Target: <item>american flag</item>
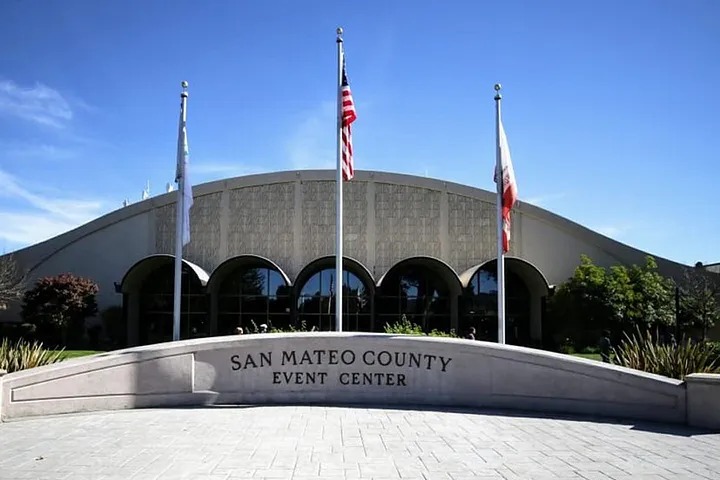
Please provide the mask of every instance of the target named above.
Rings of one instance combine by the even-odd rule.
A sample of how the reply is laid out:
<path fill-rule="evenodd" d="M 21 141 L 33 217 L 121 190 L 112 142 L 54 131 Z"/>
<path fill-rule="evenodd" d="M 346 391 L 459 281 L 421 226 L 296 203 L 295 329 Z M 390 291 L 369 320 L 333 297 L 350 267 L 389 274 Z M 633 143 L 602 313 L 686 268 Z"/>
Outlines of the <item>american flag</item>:
<path fill-rule="evenodd" d="M 355 121 L 357 117 L 353 99 L 346 72 L 344 55 L 343 54 L 342 71 L 342 78 L 340 95 L 342 104 L 341 113 L 342 164 L 342 168 L 343 180 L 348 181 L 354 177 L 353 152 L 351 129 L 351 124 Z"/>

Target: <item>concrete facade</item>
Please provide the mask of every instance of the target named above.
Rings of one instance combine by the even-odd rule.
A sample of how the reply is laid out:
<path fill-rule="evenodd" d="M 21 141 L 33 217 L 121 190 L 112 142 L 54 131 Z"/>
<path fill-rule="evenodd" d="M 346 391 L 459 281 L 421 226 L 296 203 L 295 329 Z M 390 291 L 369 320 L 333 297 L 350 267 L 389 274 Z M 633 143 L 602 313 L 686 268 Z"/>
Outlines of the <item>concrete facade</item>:
<path fill-rule="evenodd" d="M 693 401 L 694 390 L 686 390 L 684 382 L 621 367 L 534 349 L 483 342 L 428 337 L 361 333 L 301 333 L 218 337 L 145 346 L 91 356 L 9 374 L 0 379 L 0 417 L 4 420 L 22 417 L 75 412 L 162 406 L 225 404 L 393 404 L 457 407 L 505 408 L 543 412 L 575 413 L 685 424 L 687 405 L 693 405 L 693 422 L 701 427 L 706 414 L 717 404 L 719 390 L 701 392 L 702 402 Z"/>
<path fill-rule="evenodd" d="M 451 323 L 455 328 L 462 313 L 456 298 L 469 283 L 474 272 L 496 259 L 496 215 L 494 193 L 445 181 L 391 173 L 358 171 L 354 180 L 344 184 L 344 252 L 348 260 L 356 264 L 355 272 L 366 273 L 373 288 L 403 262 L 414 262 L 442 277 L 451 296 Z M 195 186 L 191 222 L 191 241 L 182 254 L 204 287 L 219 266 L 230 259 L 244 256 L 263 260 L 277 268 L 290 286 L 301 288 L 296 284 L 305 267 L 334 254 L 335 221 L 334 170 L 320 171 L 292 171 L 239 177 Z M 130 319 L 130 337 L 137 322 L 137 287 L 123 281 L 135 265 L 140 270 L 149 270 L 137 262 L 155 255 L 173 255 L 174 246 L 176 192 L 155 197 L 117 210 L 71 231 L 12 254 L 23 269 L 30 271 L 30 280 L 66 272 L 89 277 L 99 284 L 98 303 L 100 310 L 124 303 Z M 642 264 L 647 253 L 624 245 L 535 206 L 520 202 L 513 214 L 511 247 L 505 268 L 521 277 L 531 296 L 530 336 L 537 341 L 542 333 L 542 304 L 552 287 L 571 276 L 583 253 L 591 257 L 597 265 Z M 678 277 L 685 266 L 656 257 L 661 274 Z M 0 321 L 17 319 L 18 309 L 12 308 L 0 313 Z M 211 309 L 212 323 L 217 321 Z"/>

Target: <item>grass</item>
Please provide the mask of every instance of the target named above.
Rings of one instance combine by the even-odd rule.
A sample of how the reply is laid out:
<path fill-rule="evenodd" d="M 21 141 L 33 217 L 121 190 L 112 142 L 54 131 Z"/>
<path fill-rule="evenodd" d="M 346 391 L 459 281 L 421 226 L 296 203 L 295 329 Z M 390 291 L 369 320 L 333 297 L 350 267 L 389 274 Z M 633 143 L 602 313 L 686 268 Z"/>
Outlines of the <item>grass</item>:
<path fill-rule="evenodd" d="M 598 353 L 576 353 L 571 355 L 575 356 L 593 360 L 600 361 L 601 361 L 601 355 Z"/>
<path fill-rule="evenodd" d="M 65 360 L 80 357 L 87 356 L 99 353 L 105 353 L 101 351 L 87 350 L 63 350 L 60 356 L 61 360 Z"/>

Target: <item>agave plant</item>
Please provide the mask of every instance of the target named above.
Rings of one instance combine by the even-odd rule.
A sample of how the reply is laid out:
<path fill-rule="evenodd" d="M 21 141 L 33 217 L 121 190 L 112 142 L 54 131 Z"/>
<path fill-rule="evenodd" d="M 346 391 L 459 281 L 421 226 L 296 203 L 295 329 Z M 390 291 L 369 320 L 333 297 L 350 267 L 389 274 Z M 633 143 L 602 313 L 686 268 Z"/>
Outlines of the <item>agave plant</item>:
<path fill-rule="evenodd" d="M 625 338 L 614 350 L 616 364 L 631 368 L 682 380 L 687 375 L 694 373 L 720 373 L 720 358 L 711 344 L 700 342 L 693 342 L 689 337 L 676 345 L 664 344 L 653 338 L 650 330 L 642 334 L 637 327 L 636 332 L 631 336 L 624 334 Z"/>
<path fill-rule="evenodd" d="M 4 370 L 10 373 L 49 364 L 55 363 L 63 359 L 64 349 L 59 351 L 46 350 L 41 342 L 31 342 L 20 340 L 14 344 L 6 338 L 0 344 L 0 370 Z"/>

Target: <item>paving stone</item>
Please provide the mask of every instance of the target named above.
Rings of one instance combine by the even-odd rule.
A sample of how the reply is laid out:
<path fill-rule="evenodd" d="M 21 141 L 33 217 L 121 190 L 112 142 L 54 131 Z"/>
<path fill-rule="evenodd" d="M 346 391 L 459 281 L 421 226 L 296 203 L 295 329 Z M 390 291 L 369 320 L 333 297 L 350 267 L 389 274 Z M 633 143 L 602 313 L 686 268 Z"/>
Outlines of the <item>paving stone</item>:
<path fill-rule="evenodd" d="M 551 417 L 514 412 L 450 411 L 330 407 L 269 406 L 238 409 L 219 408 L 149 409 L 70 415 L 18 420 L 0 425 L 0 480 L 27 479 L 162 480 L 166 479 L 245 480 L 271 479 L 392 480 L 539 479 L 616 480 L 651 478 L 657 480 L 681 478 L 720 479 L 720 434 L 709 434 L 680 426 L 568 417 Z"/>

